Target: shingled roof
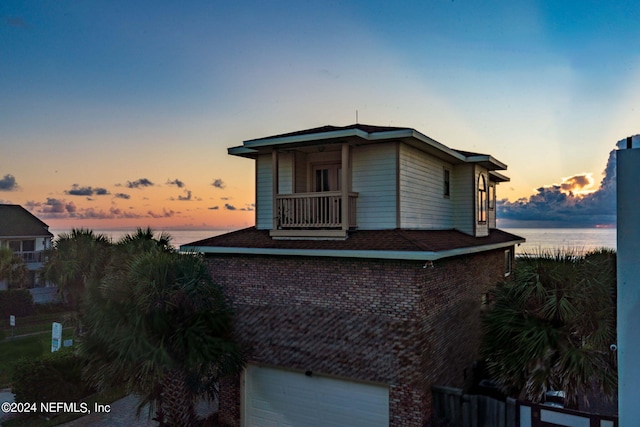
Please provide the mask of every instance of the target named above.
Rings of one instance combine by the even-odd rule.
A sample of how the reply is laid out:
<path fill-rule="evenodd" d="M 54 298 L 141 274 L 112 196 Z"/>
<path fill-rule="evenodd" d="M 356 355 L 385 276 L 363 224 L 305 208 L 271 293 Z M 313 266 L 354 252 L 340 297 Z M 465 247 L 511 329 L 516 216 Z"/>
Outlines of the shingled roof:
<path fill-rule="evenodd" d="M 474 237 L 456 230 L 411 230 L 403 229 L 381 230 L 359 230 L 350 232 L 346 240 L 280 240 L 271 238 L 268 230 L 258 230 L 254 226 L 180 246 L 182 251 L 193 250 L 206 253 L 250 253 L 294 255 L 335 256 L 360 256 L 384 258 L 399 258 L 436 259 L 511 246 L 524 242 L 524 238 L 493 228 L 487 237 Z"/>
<path fill-rule="evenodd" d="M 52 233 L 48 231 L 48 225 L 19 205 L 5 204 L 0 204 L 0 238 L 40 237 L 53 237 Z"/>

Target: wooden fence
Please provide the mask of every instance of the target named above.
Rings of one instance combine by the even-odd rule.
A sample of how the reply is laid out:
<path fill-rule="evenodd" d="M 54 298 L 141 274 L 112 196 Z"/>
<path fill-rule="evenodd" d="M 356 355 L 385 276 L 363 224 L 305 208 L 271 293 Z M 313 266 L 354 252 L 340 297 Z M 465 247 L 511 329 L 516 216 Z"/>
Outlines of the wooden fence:
<path fill-rule="evenodd" d="M 435 427 L 618 427 L 618 418 L 598 414 L 594 414 L 546 405 L 523 402 L 510 398 L 503 400 L 487 396 L 464 394 L 461 389 L 448 387 L 434 386 L 432 390 L 433 400 L 433 419 Z"/>
<path fill-rule="evenodd" d="M 517 427 L 516 420 L 516 399 L 509 399 L 505 401 L 487 396 L 463 394 L 462 389 L 447 387 L 436 386 L 432 387 L 433 403 L 434 426 L 439 427 Z"/>

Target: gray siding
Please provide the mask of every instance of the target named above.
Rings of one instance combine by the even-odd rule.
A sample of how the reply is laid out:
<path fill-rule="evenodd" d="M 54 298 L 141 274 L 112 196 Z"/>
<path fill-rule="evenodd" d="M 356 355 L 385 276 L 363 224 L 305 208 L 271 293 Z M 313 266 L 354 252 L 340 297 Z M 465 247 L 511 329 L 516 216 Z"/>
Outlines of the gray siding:
<path fill-rule="evenodd" d="M 293 186 L 294 156 L 290 153 L 278 153 L 278 194 L 293 194 Z"/>
<path fill-rule="evenodd" d="M 271 229 L 273 226 L 273 211 L 272 198 L 273 186 L 271 169 L 272 165 L 271 155 L 261 155 L 256 160 L 256 174 L 257 178 L 256 191 L 256 201 L 257 205 L 256 224 L 256 229 Z"/>
<path fill-rule="evenodd" d="M 308 192 L 307 183 L 307 157 L 306 153 L 302 152 L 294 152 L 294 162 L 295 166 L 294 170 L 295 180 L 295 185 L 293 191 L 295 193 L 301 193 Z"/>
<path fill-rule="evenodd" d="M 451 197 L 444 197 L 444 169 L 454 172 L 451 165 L 403 143 L 400 147 L 400 211 L 402 228 L 425 229 L 453 229 L 453 205 Z"/>
<path fill-rule="evenodd" d="M 488 209 L 488 214 L 489 228 L 494 230 L 497 226 L 496 225 L 496 206 L 497 198 L 496 194 L 497 188 L 497 183 L 493 182 L 490 182 L 490 186 L 493 186 L 493 190 L 494 199 L 489 201 L 492 203 L 492 208 Z M 491 193 L 489 193 L 490 197 Z"/>
<path fill-rule="evenodd" d="M 369 146 L 354 147 L 352 153 L 352 190 L 359 193 L 357 204 L 357 224 L 359 229 L 369 230 L 374 229 L 389 229 L 396 228 L 396 212 L 397 208 L 396 197 L 396 155 L 395 144 L 378 144 Z"/>
<path fill-rule="evenodd" d="M 451 198 L 453 203 L 454 219 L 454 228 L 465 233 L 472 235 L 474 234 L 474 223 L 475 219 L 474 170 L 473 165 L 465 164 L 460 165 L 456 165 L 452 173 L 451 184 Z"/>

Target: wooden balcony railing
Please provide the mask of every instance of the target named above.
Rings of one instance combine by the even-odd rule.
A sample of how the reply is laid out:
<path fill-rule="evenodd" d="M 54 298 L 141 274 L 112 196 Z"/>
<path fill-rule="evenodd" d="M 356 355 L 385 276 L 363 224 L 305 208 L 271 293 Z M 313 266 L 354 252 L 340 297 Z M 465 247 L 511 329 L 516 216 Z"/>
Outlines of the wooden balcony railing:
<path fill-rule="evenodd" d="M 342 193 L 338 191 L 332 192 L 301 193 L 276 196 L 277 222 L 278 229 L 342 229 Z M 348 196 L 347 228 L 356 228 L 356 205 L 358 194 L 351 192 Z"/>

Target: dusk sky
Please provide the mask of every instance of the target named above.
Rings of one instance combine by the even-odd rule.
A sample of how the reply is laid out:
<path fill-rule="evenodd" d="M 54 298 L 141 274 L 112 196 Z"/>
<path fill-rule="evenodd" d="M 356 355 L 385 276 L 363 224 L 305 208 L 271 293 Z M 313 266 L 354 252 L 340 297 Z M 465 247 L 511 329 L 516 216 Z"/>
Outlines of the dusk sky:
<path fill-rule="evenodd" d="M 540 219 L 559 225 L 606 225 L 614 219 L 610 154 L 617 141 L 640 131 L 640 5 L 635 1 L 502 1 L 434 0 L 394 2 L 368 1 L 181 1 L 1 0 L 0 5 L 0 203 L 20 203 L 54 228 L 102 228 L 130 226 L 236 228 L 254 225 L 254 162 L 226 155 L 226 149 L 246 140 L 325 125 L 345 126 L 355 122 L 357 109 L 359 123 L 411 127 L 452 148 L 490 154 L 508 165 L 511 181 L 497 187 L 504 225 L 541 225 Z"/>

